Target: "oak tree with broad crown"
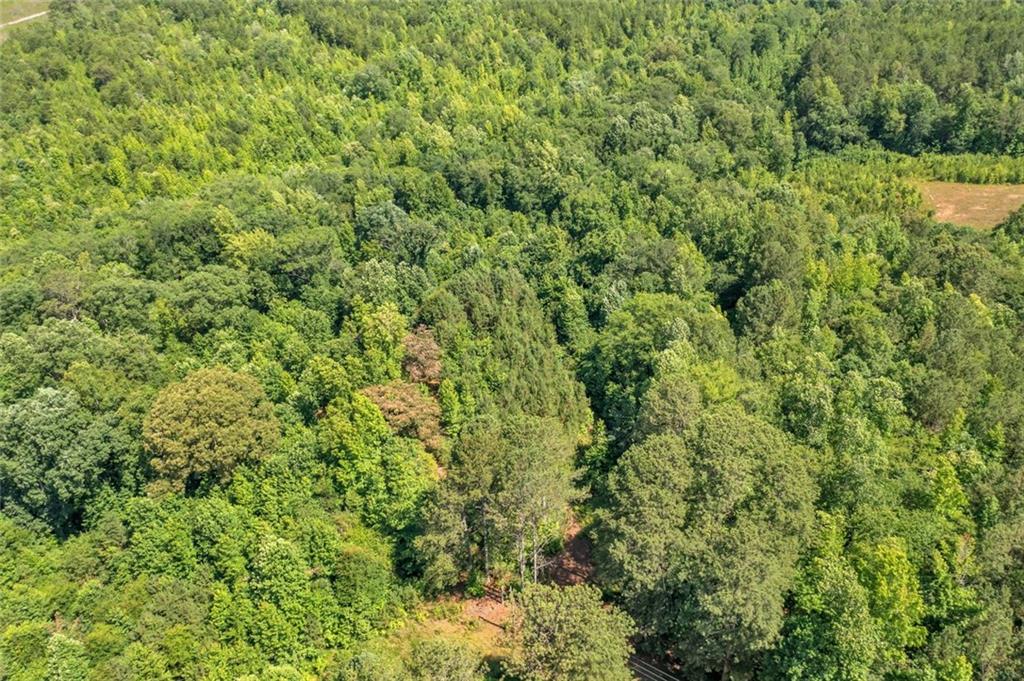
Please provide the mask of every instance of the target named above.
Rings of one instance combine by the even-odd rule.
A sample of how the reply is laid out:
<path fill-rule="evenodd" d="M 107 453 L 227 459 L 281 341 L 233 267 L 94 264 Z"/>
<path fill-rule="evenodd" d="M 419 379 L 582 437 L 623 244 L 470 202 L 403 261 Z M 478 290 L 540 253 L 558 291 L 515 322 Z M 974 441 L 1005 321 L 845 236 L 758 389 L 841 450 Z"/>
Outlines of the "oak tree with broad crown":
<path fill-rule="evenodd" d="M 226 480 L 238 463 L 258 461 L 268 455 L 275 447 L 279 437 L 279 427 L 271 405 L 255 379 L 222 367 L 198 369 L 179 382 L 169 385 L 159 393 L 143 424 L 143 435 L 147 450 L 152 456 L 151 465 L 157 478 L 150 486 L 150 492 L 156 494 L 173 491 L 186 492 L 206 482 Z"/>

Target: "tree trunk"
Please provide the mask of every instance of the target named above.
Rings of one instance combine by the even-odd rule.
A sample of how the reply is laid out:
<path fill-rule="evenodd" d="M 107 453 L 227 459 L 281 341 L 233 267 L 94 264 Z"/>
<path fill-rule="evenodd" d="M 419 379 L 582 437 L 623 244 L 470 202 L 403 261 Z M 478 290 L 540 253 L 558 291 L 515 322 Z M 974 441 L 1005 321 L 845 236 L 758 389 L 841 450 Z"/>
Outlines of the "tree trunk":
<path fill-rule="evenodd" d="M 521 583 L 525 583 L 526 565 L 525 533 L 521 525 L 517 530 L 516 542 L 517 548 L 517 559 Z"/>
<path fill-rule="evenodd" d="M 469 517 L 464 506 L 461 515 L 461 522 L 462 540 L 467 554 L 466 557 L 467 560 L 466 565 L 472 567 L 474 564 L 474 557 L 473 544 L 471 535 Z"/>
<path fill-rule="evenodd" d="M 532 556 L 533 580 L 536 584 L 538 580 L 539 572 L 539 557 L 540 549 L 538 543 L 537 531 L 536 526 L 532 529 Z"/>
<path fill-rule="evenodd" d="M 487 508 L 485 504 L 482 510 L 483 524 L 483 543 L 484 563 L 485 581 L 490 581 L 490 566 L 489 543 L 489 524 L 487 514 Z"/>

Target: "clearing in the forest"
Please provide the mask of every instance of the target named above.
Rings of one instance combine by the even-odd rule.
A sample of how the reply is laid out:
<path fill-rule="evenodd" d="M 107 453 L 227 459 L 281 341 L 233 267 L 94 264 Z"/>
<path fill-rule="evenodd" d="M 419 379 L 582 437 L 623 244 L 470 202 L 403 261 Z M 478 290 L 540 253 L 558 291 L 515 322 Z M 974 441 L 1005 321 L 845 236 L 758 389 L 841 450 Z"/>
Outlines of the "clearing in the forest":
<path fill-rule="evenodd" d="M 934 211 L 934 216 L 937 221 L 982 229 L 989 229 L 997 225 L 1024 203 L 1024 184 L 1010 184 L 988 185 L 935 181 L 919 182 L 919 186 L 926 206 Z"/>

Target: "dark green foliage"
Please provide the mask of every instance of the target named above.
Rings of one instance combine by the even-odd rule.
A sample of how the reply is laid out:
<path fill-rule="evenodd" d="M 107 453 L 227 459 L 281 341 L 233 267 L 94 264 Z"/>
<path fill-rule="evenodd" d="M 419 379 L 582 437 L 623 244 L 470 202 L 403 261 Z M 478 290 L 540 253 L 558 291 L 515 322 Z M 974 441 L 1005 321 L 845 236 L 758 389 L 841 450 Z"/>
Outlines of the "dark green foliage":
<path fill-rule="evenodd" d="M 425 567 L 427 586 L 433 589 L 449 586 L 480 571 L 487 580 L 498 570 L 511 570 L 523 581 L 537 581 L 545 562 L 545 549 L 551 541 L 560 537 L 569 505 L 576 497 L 572 441 L 564 426 L 554 419 L 509 413 L 503 417 L 484 417 L 466 424 L 455 447 L 452 464 L 426 507 L 424 533 L 417 540 L 417 548 Z"/>
<path fill-rule="evenodd" d="M 92 420 L 73 394 L 45 387 L 32 398 L 26 398 L 0 409 L 0 507 L 8 516 L 43 521 L 61 534 L 79 525 L 87 500 L 96 494 L 105 463 L 104 424 Z"/>
<path fill-rule="evenodd" d="M 807 535 L 814 492 L 807 469 L 809 457 L 795 448 L 780 431 L 733 408 L 708 411 L 685 436 L 657 435 L 628 450 L 609 477 L 609 508 L 603 523 L 601 538 L 609 584 L 622 593 L 624 601 L 648 634 L 665 640 L 673 647 L 690 651 L 688 663 L 696 669 L 720 670 L 726 675 L 733 667 L 747 667 L 758 651 L 770 648 L 782 624 L 784 596 L 791 587 L 798 548 Z"/>

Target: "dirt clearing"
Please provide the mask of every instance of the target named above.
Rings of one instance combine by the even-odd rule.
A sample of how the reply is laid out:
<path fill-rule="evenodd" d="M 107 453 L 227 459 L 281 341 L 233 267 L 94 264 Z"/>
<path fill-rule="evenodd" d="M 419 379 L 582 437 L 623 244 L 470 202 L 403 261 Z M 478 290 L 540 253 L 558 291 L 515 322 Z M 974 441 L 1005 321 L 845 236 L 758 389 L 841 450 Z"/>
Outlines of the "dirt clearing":
<path fill-rule="evenodd" d="M 932 181 L 915 183 L 920 188 L 926 206 L 934 211 L 934 217 L 937 221 L 983 229 L 992 229 L 1024 203 L 1024 184 L 1006 185 L 987 185 Z"/>

